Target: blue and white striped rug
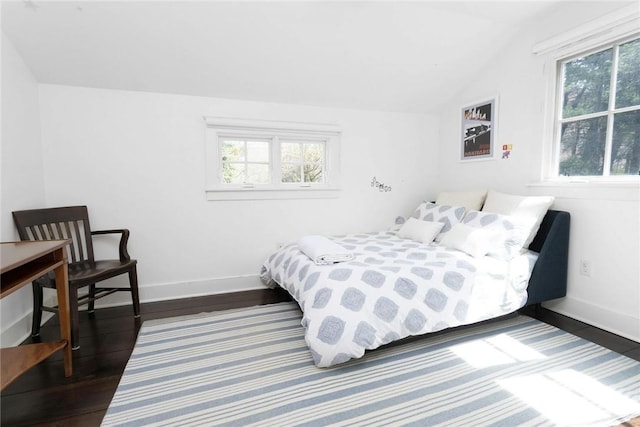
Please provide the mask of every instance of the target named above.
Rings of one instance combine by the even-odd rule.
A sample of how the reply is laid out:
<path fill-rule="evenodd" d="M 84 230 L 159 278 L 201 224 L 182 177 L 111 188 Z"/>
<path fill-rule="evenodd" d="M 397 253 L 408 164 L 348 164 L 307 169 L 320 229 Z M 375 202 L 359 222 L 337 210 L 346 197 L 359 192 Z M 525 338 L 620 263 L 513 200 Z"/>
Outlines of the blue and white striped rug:
<path fill-rule="evenodd" d="M 103 426 L 122 425 L 238 425 L 288 426 L 293 425 L 415 425 L 419 426 L 542 425 L 616 425 L 640 414 L 640 363 L 531 318 L 521 316 L 433 335 L 399 345 L 368 352 L 364 358 L 331 368 L 316 368 L 304 341 L 300 310 L 294 302 L 269 305 L 144 323 L 132 354 L 103 422 Z"/>

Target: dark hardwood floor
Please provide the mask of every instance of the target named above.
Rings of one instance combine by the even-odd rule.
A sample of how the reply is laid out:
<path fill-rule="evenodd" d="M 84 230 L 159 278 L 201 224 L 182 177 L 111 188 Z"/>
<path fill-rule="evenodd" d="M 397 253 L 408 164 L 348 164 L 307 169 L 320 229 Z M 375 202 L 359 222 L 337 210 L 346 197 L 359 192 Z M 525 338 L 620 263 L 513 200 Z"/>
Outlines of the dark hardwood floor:
<path fill-rule="evenodd" d="M 289 296 L 281 290 L 262 290 L 142 304 L 142 319 L 133 319 L 131 306 L 95 310 L 94 315 L 81 312 L 81 348 L 73 353 L 74 371 L 72 378 L 64 378 L 61 353 L 56 354 L 30 370 L 2 392 L 0 406 L 2 426 L 98 426 L 106 411 L 134 345 L 139 328 L 144 320 L 163 318 L 290 300 Z M 537 312 L 527 309 L 524 313 L 632 358 L 640 361 L 640 344 L 544 309 Z M 54 339 L 58 334 L 58 322 L 56 317 L 43 326 L 41 336 L 43 340 Z"/>

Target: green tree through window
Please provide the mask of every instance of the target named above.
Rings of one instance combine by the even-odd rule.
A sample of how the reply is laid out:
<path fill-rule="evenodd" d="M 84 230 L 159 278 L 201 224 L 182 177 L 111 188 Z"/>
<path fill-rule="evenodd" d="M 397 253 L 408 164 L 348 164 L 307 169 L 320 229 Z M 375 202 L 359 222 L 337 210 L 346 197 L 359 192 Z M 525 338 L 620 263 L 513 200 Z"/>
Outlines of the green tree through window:
<path fill-rule="evenodd" d="M 580 176 L 635 175 L 640 174 L 640 39 L 637 39 L 614 45 L 600 51 L 563 62 L 560 68 L 562 80 L 562 114 L 559 124 L 560 156 L 559 175 Z"/>

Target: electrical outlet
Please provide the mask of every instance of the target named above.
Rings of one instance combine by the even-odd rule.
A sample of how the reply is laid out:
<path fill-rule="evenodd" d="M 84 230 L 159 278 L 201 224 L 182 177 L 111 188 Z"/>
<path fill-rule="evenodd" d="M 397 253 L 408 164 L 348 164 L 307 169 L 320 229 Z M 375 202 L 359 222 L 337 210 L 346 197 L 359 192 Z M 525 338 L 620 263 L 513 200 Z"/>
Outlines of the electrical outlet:
<path fill-rule="evenodd" d="M 586 260 L 581 260 L 580 263 L 580 274 L 587 277 L 591 277 L 592 272 L 591 263 L 590 261 Z"/>

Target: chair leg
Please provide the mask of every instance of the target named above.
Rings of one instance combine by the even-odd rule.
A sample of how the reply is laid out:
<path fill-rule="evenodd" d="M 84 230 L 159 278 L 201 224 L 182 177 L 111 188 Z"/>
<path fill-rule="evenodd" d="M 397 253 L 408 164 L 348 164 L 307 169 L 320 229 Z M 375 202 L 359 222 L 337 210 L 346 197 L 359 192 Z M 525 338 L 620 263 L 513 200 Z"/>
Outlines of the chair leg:
<path fill-rule="evenodd" d="M 31 336 L 34 337 L 39 336 L 42 319 L 43 291 L 41 287 L 36 281 L 32 282 L 33 296 L 33 306 L 32 325 L 32 329 Z"/>
<path fill-rule="evenodd" d="M 80 348 L 79 337 L 79 323 L 78 300 L 78 289 L 74 286 L 70 286 L 69 291 L 69 306 L 70 314 L 71 334 L 71 338 L 72 350 L 76 350 Z"/>
<path fill-rule="evenodd" d="M 94 306 L 95 300 L 94 302 L 95 296 L 95 290 L 96 286 L 95 283 L 90 285 L 89 284 L 89 289 L 88 293 L 89 297 L 89 300 L 87 312 L 90 314 L 94 313 Z"/>
<path fill-rule="evenodd" d="M 135 264 L 132 269 L 128 272 L 131 290 L 132 298 L 134 313 L 134 317 L 136 318 L 140 317 L 140 307 L 138 287 L 137 274 L 137 270 Z"/>

